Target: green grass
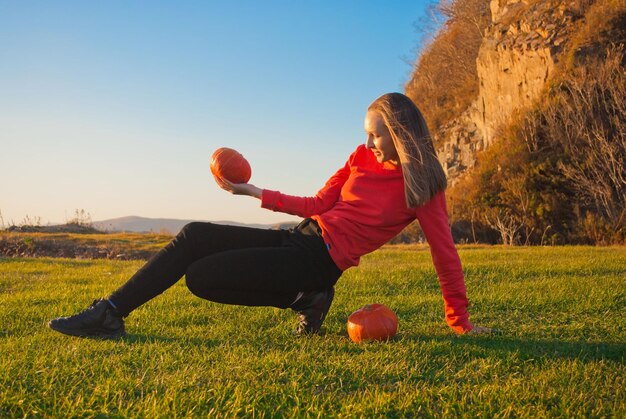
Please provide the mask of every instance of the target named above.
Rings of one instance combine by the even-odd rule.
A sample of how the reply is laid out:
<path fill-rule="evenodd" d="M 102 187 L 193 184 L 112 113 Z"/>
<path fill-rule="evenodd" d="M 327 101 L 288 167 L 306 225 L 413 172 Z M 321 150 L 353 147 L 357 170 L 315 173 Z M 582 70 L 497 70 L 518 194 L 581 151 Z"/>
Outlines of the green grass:
<path fill-rule="evenodd" d="M 75 313 L 124 282 L 142 263 L 134 261 L 47 259 L 0 259 L 0 417 L 44 416 L 162 416 L 325 416 L 340 417 L 369 416 L 406 417 L 422 416 L 537 417 L 625 417 L 626 411 L 624 384 L 626 343 L 626 247 L 564 247 L 548 248 L 460 247 L 471 305 L 472 320 L 478 324 L 497 327 L 505 332 L 499 336 L 455 336 L 443 322 L 442 298 L 427 248 L 416 246 L 389 246 L 362 259 L 361 267 L 347 271 L 338 283 L 336 297 L 322 336 L 292 338 L 295 316 L 287 310 L 219 305 L 193 297 L 181 281 L 158 298 L 135 311 L 127 320 L 128 337 L 118 342 L 72 338 L 49 331 L 45 325 L 50 318 Z M 347 338 L 345 323 L 348 315 L 362 305 L 374 302 L 388 304 L 399 316 L 399 335 L 387 343 L 354 344 Z"/>

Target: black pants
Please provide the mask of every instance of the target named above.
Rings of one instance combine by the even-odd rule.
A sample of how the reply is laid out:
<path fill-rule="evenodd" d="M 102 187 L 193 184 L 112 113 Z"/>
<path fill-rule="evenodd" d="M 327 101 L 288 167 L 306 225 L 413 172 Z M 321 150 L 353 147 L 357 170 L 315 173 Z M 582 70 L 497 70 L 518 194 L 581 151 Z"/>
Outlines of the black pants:
<path fill-rule="evenodd" d="M 138 270 L 128 282 L 111 294 L 109 298 L 123 315 L 127 315 L 136 308 L 165 291 L 185 275 L 187 286 L 193 294 L 205 299 L 222 303 L 252 306 L 272 306 L 286 309 L 301 291 L 323 290 L 333 286 L 342 273 L 333 262 L 321 237 L 321 232 L 314 220 L 306 219 L 292 230 L 269 230 L 195 222 L 186 225 L 174 239 Z"/>

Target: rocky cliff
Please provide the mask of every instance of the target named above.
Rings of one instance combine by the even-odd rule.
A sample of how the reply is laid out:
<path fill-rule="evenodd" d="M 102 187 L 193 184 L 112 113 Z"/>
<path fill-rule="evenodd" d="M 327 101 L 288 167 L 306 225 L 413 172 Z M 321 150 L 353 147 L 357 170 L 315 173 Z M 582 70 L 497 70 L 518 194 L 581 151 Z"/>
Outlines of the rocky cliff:
<path fill-rule="evenodd" d="M 549 0 L 491 0 L 490 5 L 491 23 L 485 31 L 476 62 L 479 85 L 478 96 L 468 109 L 436 132 L 435 136 L 439 157 L 453 185 L 462 173 L 476 164 L 476 153 L 488 147 L 497 137 L 498 130 L 505 125 L 516 111 L 526 108 L 540 98 L 559 60 L 580 16 L 579 1 Z"/>

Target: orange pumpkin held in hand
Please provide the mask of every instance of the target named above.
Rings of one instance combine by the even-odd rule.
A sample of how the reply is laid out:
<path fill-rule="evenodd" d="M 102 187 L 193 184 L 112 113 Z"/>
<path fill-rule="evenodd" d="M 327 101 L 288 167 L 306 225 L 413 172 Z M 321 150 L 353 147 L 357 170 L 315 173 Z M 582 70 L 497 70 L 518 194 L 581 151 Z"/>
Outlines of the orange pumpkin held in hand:
<path fill-rule="evenodd" d="M 381 304 L 366 305 L 353 313 L 348 317 L 347 327 L 348 333 L 351 340 L 358 343 L 362 341 L 371 340 L 386 340 L 395 335 L 397 331 L 398 321 L 394 312 L 386 306 Z"/>
<path fill-rule="evenodd" d="M 225 179 L 235 184 L 246 183 L 250 180 L 251 174 L 251 168 L 249 163 L 240 153 L 235 150 L 230 148 L 223 147 L 218 149 L 213 153 L 210 164 L 210 170 L 214 176 Z"/>

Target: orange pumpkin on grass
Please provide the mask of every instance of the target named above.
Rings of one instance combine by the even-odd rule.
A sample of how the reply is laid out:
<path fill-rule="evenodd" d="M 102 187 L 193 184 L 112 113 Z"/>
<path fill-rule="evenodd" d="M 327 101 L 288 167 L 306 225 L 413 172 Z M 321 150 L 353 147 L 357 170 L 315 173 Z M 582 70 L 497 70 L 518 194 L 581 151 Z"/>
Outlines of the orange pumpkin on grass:
<path fill-rule="evenodd" d="M 225 179 L 235 184 L 246 183 L 251 179 L 251 169 L 250 165 L 243 155 L 231 148 L 222 147 L 216 150 L 211 157 L 210 168 L 213 175 L 219 178 Z"/>
<path fill-rule="evenodd" d="M 398 325 L 398 321 L 394 312 L 386 306 L 381 304 L 366 305 L 353 313 L 348 317 L 347 327 L 348 333 L 351 340 L 358 343 L 362 341 L 373 340 L 387 340 L 396 334 Z"/>

